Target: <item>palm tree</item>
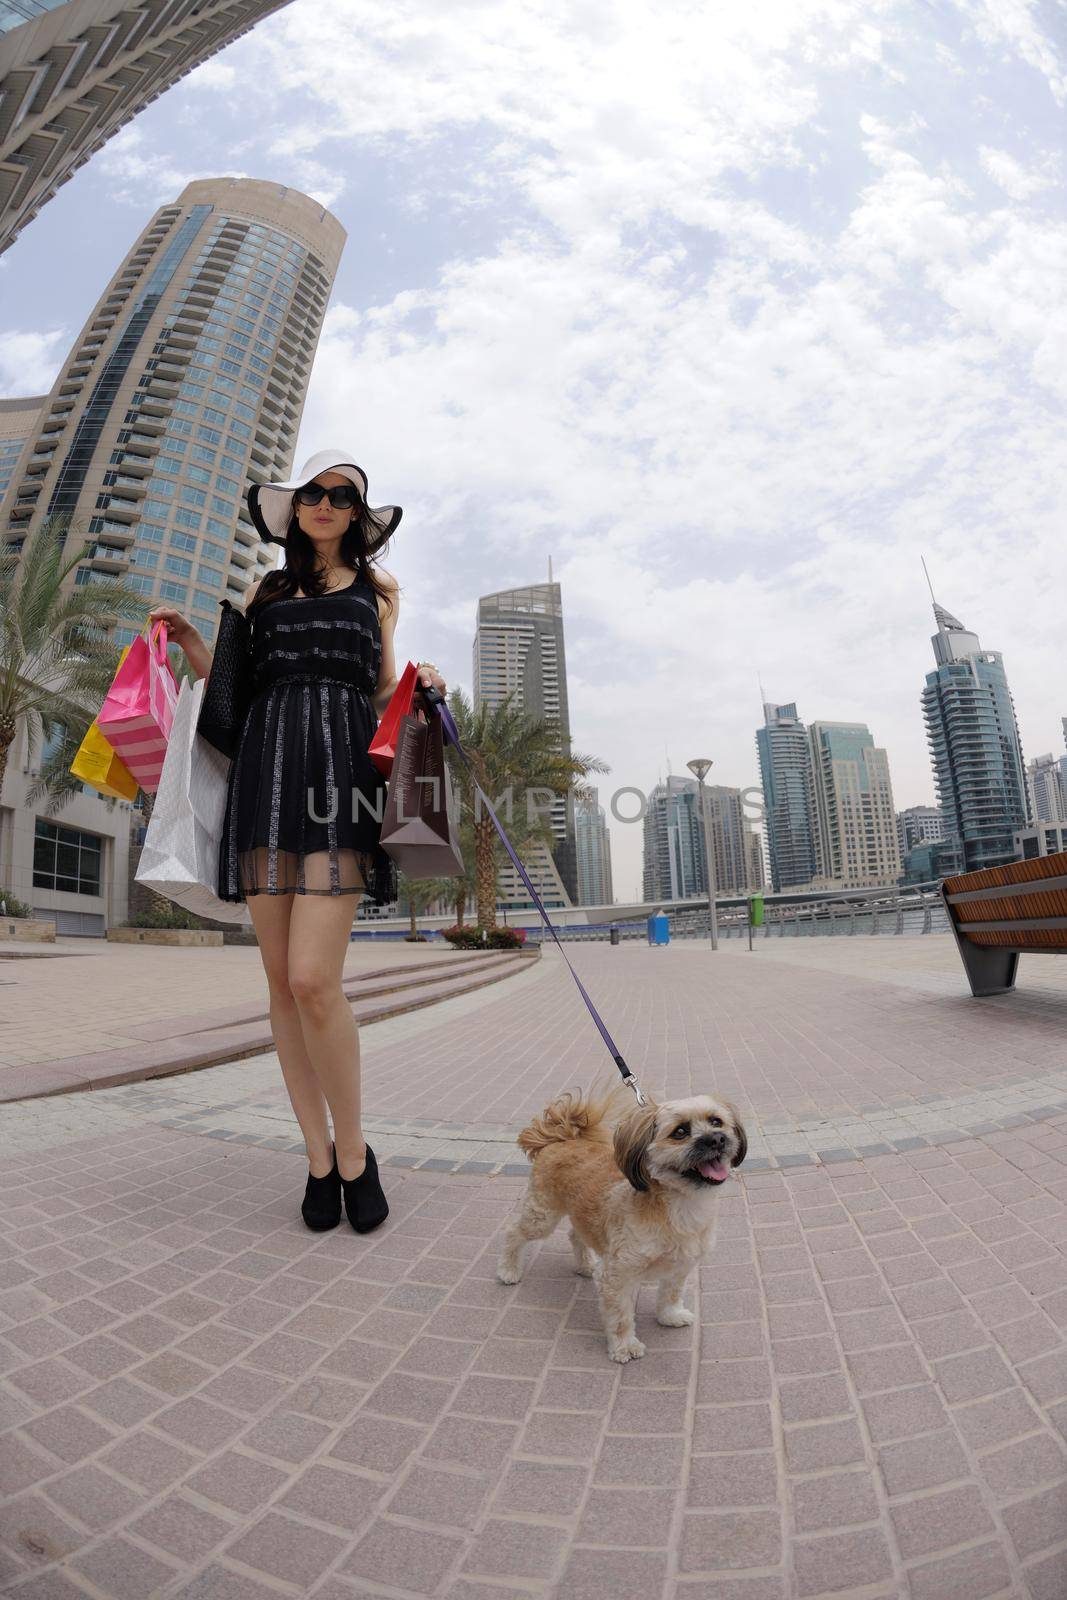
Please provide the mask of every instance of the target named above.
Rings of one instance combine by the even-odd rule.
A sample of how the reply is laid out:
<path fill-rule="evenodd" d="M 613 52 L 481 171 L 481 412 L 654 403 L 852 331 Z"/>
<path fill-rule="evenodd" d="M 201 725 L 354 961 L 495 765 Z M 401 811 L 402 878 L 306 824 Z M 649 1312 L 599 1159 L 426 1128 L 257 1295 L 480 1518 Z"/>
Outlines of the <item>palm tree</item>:
<path fill-rule="evenodd" d="M 400 891 L 407 899 L 410 923 L 410 938 L 414 941 L 418 936 L 417 918 L 429 905 L 449 892 L 454 881 L 442 878 L 413 879 L 402 873 L 398 875 Z"/>
<path fill-rule="evenodd" d="M 448 702 L 462 746 L 479 783 L 491 802 L 510 786 L 516 801 L 510 818 L 500 819 L 523 865 L 534 843 L 553 841 L 549 824 L 538 817 L 527 821 L 525 790 L 546 789 L 562 794 L 572 790 L 581 798 L 588 792 L 582 780 L 592 773 L 610 770 L 599 758 L 570 750 L 559 750 L 559 732 L 551 722 L 535 718 L 516 708 L 514 691 L 495 707 L 481 706 L 476 712 L 461 690 L 453 690 Z M 474 884 L 478 926 L 496 928 L 497 866 L 502 845 L 488 810 L 476 801 L 473 780 L 454 750 L 447 750 L 451 772 L 459 788 L 465 812 L 469 813 L 474 846 Z"/>
<path fill-rule="evenodd" d="M 69 765 L 110 687 L 121 651 L 106 630 L 120 621 L 146 616 L 146 598 L 116 579 L 70 587 L 65 581 L 92 548 L 91 542 L 66 555 L 67 519 L 51 518 L 26 535 L 21 551 L 0 547 L 0 786 L 20 724 L 26 723 L 31 757 L 44 736 L 59 741 L 59 746 L 45 762 L 40 779 L 27 796 L 32 804 L 47 789 L 52 813 L 79 791 L 80 782 L 69 773 Z"/>

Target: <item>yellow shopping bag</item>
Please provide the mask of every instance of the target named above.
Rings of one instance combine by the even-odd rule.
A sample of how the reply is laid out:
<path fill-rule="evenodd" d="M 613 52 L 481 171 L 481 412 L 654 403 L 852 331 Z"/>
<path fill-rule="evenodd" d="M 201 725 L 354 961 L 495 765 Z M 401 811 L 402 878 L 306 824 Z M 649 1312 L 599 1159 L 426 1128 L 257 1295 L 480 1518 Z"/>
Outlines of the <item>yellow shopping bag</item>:
<path fill-rule="evenodd" d="M 94 720 L 84 737 L 70 769 L 72 774 L 105 796 L 135 801 L 139 787 L 138 783 L 112 747 Z M 124 661 L 130 647 L 126 646 L 122 652 L 119 665 Z"/>
<path fill-rule="evenodd" d="M 85 736 L 70 769 L 71 773 L 103 795 L 134 801 L 140 786 L 112 748 L 94 720 Z"/>

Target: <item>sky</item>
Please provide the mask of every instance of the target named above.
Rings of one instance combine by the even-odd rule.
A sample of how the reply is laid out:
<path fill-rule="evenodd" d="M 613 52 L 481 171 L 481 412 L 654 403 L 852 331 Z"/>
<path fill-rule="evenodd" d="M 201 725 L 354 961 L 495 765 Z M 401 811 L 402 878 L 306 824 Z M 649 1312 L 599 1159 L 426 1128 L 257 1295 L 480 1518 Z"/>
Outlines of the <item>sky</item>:
<path fill-rule="evenodd" d="M 897 808 L 935 800 L 918 695 L 933 664 L 925 556 L 938 600 L 1005 657 L 1026 757 L 1063 752 L 1067 333 L 1063 121 L 1067 92 L 1067 19 L 1055 0 L 655 0 L 457 0 L 445 8 L 425 0 L 296 0 L 159 99 L 76 174 L 0 261 L 0 394 L 45 391 L 103 285 L 152 212 L 191 179 L 229 173 L 291 184 L 326 203 L 349 232 L 310 387 L 296 460 L 340 444 L 368 471 L 372 503 L 401 503 L 406 515 L 383 561 L 402 583 L 397 658 L 428 659 L 470 694 L 477 596 L 552 575 L 561 583 L 573 747 L 611 768 L 595 779 L 605 804 L 615 789 L 651 786 L 698 755 L 715 761 L 709 782 L 754 786 L 761 699 L 797 703 L 801 718 L 865 722 L 888 753 Z M 642 827 L 610 819 L 616 898 L 640 898 Z"/>

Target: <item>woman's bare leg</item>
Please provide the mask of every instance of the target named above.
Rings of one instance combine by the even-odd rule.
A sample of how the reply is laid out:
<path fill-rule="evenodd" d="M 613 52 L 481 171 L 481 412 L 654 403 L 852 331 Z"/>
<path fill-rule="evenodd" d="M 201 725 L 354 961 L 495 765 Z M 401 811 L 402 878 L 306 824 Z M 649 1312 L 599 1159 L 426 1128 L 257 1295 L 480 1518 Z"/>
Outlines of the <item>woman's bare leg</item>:
<path fill-rule="evenodd" d="M 311 1173 L 318 1178 L 327 1175 L 332 1166 L 332 1157 L 327 1102 L 305 1044 L 298 1007 L 289 983 L 288 967 L 291 913 L 295 896 L 291 894 L 262 894 L 250 895 L 247 900 L 269 987 L 271 1029 L 288 1094 L 305 1142 Z"/>
<path fill-rule="evenodd" d="M 289 928 L 288 961 L 288 985 L 294 997 L 308 1057 L 331 1114 L 339 1171 L 346 1181 L 358 1177 L 366 1165 L 366 1148 L 361 1125 L 361 1080 L 358 1024 L 342 989 L 342 973 L 351 929 L 360 897 L 359 893 L 296 895 Z"/>

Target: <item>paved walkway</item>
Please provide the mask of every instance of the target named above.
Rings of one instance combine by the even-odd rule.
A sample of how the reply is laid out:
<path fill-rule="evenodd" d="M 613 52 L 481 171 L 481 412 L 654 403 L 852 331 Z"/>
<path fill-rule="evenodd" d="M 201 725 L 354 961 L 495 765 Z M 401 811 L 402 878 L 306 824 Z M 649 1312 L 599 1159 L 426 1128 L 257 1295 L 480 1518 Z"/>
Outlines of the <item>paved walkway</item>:
<path fill-rule="evenodd" d="M 687 1297 L 699 1316 L 694 1329 L 659 1329 L 643 1290 L 637 1318 L 649 1355 L 621 1369 L 607 1362 L 591 1284 L 574 1276 L 564 1233 L 535 1250 L 522 1285 L 505 1289 L 493 1276 L 501 1227 L 523 1184 L 497 1141 L 558 1090 L 589 1081 L 605 1062 L 601 1043 L 555 953 L 508 983 L 363 1030 L 365 1098 L 407 1164 L 386 1166 L 392 1218 L 376 1236 L 307 1234 L 297 1216 L 304 1173 L 265 1058 L 170 1081 L 197 1096 L 182 1127 L 174 1104 L 137 1103 L 147 1086 L 23 1103 L 0 1110 L 0 1428 L 0 1587 L 27 1600 L 264 1600 L 268 1597 L 633 1600 L 810 1600 L 831 1594 L 865 1600 L 1062 1600 L 1067 1591 L 1067 962 L 1024 958 L 1015 996 L 971 1002 L 948 938 L 762 942 L 756 950 L 582 946 L 573 957 L 633 1067 L 656 1096 L 716 1088 L 741 1104 L 756 1153 L 723 1193 L 719 1243 Z M 478 1146 L 500 1171 L 455 1172 Z M 430 1155 L 451 1136 L 464 1151 Z"/>

